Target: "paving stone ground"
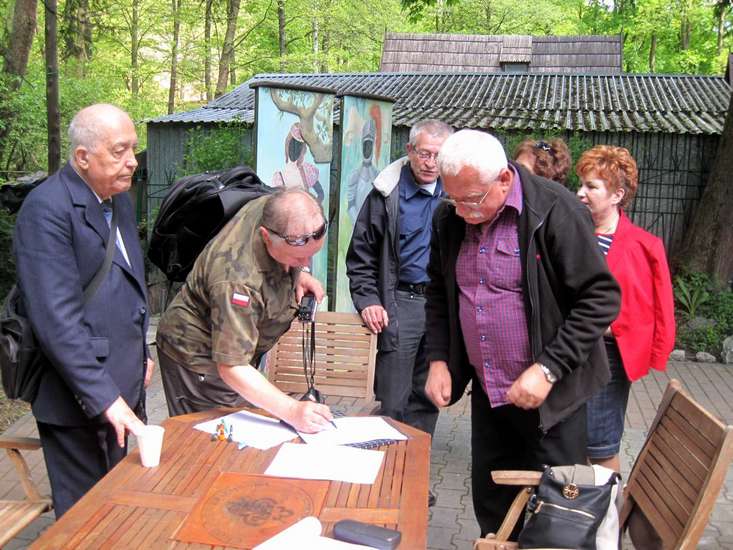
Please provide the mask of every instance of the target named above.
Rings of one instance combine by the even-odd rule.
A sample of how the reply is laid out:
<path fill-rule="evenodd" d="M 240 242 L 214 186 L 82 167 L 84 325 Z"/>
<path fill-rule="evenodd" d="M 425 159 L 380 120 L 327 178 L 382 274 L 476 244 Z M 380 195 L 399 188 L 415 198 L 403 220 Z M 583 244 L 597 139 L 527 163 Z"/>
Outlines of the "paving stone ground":
<path fill-rule="evenodd" d="M 429 512 L 428 549 L 433 550 L 470 550 L 479 533 L 473 511 L 470 484 L 470 400 L 464 396 L 458 403 L 441 413 L 433 442 L 431 461 L 431 486 L 437 497 L 436 505 Z M 695 399 L 711 412 L 729 424 L 733 424 L 733 366 L 687 362 L 670 362 L 667 371 L 663 373 L 656 372 L 632 385 L 622 446 L 622 475 L 627 476 L 634 458 L 638 454 L 669 378 L 678 378 Z M 698 548 L 706 550 L 733 550 L 733 465 L 729 470 L 708 526 Z M 152 423 L 160 423 L 168 416 L 160 378 L 157 372 L 148 392 L 148 414 Z M 0 498 L 23 498 L 22 490 L 7 456 L 0 457 Z M 53 514 L 46 514 L 38 519 L 4 547 L 11 550 L 27 548 L 53 521 Z M 41 450 L 25 454 L 33 477 L 40 485 L 42 492 L 50 492 Z M 5 433 L 20 436 L 37 436 L 33 417 L 29 413 L 11 426 Z M 623 548 L 632 548 L 627 540 Z"/>

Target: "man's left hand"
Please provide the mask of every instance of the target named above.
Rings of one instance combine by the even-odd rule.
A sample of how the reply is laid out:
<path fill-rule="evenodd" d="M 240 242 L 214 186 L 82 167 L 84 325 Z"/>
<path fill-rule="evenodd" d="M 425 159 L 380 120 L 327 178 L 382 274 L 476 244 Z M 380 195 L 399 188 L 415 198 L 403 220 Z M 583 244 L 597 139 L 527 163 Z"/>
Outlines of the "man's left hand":
<path fill-rule="evenodd" d="M 546 378 L 539 364 L 535 363 L 525 370 L 512 385 L 507 393 L 507 399 L 516 406 L 523 409 L 534 409 L 539 407 L 543 403 L 553 386 Z"/>
<path fill-rule="evenodd" d="M 144 386 L 146 389 L 150 385 L 152 378 L 155 366 L 155 362 L 150 358 L 146 358 L 146 367 L 144 381 Z"/>
<path fill-rule="evenodd" d="M 318 303 L 321 303 L 324 296 L 324 291 L 320 282 L 310 274 L 306 272 L 300 272 L 295 286 L 296 300 L 299 304 L 304 295 L 311 292 L 315 297 Z"/>

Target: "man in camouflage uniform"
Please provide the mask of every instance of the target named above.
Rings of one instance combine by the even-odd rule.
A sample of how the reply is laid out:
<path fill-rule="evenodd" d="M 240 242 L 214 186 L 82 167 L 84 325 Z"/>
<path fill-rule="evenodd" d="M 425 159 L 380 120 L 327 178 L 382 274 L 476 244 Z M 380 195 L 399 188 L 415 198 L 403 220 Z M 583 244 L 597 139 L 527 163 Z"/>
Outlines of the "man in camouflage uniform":
<path fill-rule="evenodd" d="M 170 415 L 174 416 L 224 406 L 236 407 L 251 403 L 268 411 L 301 431 L 314 432 L 327 425 L 332 418 L 328 406 L 308 401 L 296 401 L 273 386 L 256 369 L 259 360 L 288 329 L 296 314 L 298 302 L 305 292 L 312 292 L 320 302 L 323 295 L 321 284 L 308 274 L 301 271 L 324 244 L 327 224 L 320 205 L 307 191 L 293 189 L 283 189 L 273 194 L 253 200 L 244 206 L 207 246 L 197 259 L 181 290 L 161 318 L 157 333 L 157 343 L 163 383 Z"/>

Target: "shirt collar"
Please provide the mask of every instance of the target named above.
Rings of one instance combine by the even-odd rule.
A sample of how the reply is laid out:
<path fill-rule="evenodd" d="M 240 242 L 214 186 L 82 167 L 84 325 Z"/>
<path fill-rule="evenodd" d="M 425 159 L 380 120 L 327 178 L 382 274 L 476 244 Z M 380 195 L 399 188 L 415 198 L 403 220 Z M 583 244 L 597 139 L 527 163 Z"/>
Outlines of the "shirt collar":
<path fill-rule="evenodd" d="M 442 196 L 442 185 L 440 177 L 436 181 L 436 186 L 433 194 L 429 193 L 416 183 L 415 179 L 410 167 L 408 162 L 401 170 L 399 183 L 400 187 L 400 193 L 407 201 L 416 195 L 416 194 L 421 193 L 431 196 Z"/>
<path fill-rule="evenodd" d="M 510 164 L 508 166 L 513 172 L 513 182 L 506 199 L 504 207 L 509 206 L 515 209 L 518 215 L 521 215 L 523 208 L 522 186 L 521 177 L 518 170 Z"/>

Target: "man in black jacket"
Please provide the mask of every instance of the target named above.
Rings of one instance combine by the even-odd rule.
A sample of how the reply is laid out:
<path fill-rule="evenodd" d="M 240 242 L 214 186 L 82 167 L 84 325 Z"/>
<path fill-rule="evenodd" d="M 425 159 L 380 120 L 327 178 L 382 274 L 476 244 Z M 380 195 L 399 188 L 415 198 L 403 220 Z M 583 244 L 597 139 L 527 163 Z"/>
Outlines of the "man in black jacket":
<path fill-rule="evenodd" d="M 375 377 L 375 394 L 381 405 L 380 414 L 397 419 L 432 434 L 438 418 L 438 410 L 424 394 L 427 369 L 424 347 L 425 314 L 424 309 L 432 214 L 441 202 L 442 187 L 437 168 L 437 156 L 443 142 L 454 131 L 444 123 L 436 120 L 423 120 L 411 128 L 406 156 L 392 163 L 377 176 L 357 218 L 346 259 L 352 301 L 368 327 L 379 335 Z"/>
<path fill-rule="evenodd" d="M 480 131 L 463 130 L 446 139 L 437 161 L 448 197 L 434 215 L 427 295 L 427 356 L 430 364 L 426 392 L 437 406 L 447 406 L 460 398 L 469 380 L 473 380 L 472 403 L 472 477 L 474 508 L 483 535 L 497 530 L 517 490 L 493 484 L 489 472 L 498 469 L 542 469 L 543 465 L 585 463 L 586 418 L 585 401 L 608 380 L 609 370 L 600 338 L 618 312 L 621 294 L 598 248 L 588 212 L 565 188 L 507 162 L 505 152 L 496 138 Z"/>

